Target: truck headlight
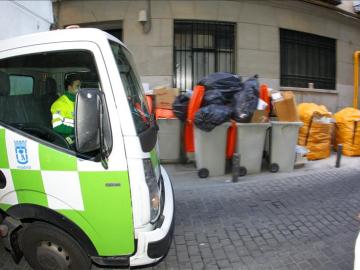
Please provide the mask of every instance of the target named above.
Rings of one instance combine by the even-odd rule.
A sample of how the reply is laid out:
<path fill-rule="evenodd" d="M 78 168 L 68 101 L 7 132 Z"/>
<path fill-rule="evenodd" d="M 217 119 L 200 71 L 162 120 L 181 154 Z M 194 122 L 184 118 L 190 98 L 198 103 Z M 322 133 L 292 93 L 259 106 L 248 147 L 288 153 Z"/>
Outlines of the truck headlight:
<path fill-rule="evenodd" d="M 161 207 L 160 202 L 161 190 L 158 182 L 155 175 L 151 160 L 149 159 L 144 159 L 143 161 L 144 165 L 145 177 L 147 185 L 149 190 L 150 200 L 150 222 L 152 223 L 156 222 L 160 215 L 160 211 Z"/>

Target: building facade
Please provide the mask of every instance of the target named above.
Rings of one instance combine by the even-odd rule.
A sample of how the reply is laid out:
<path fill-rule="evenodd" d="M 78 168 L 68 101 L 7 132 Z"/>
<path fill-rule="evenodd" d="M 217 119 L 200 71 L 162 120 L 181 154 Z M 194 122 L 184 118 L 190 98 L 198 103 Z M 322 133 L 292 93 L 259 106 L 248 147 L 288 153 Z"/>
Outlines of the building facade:
<path fill-rule="evenodd" d="M 37 32 L 48 31 L 53 23 L 53 13 L 52 2 L 51 0 L 37 1 L 15 1 L 6 0 L 4 1 L 0 1 L 0 40 L 16 36 L 21 35 Z"/>
<path fill-rule="evenodd" d="M 133 53 L 143 82 L 148 82 L 151 86 L 164 85 L 175 86 L 184 89 L 191 88 L 202 77 L 212 72 L 221 71 L 236 72 L 245 78 L 257 73 L 262 81 L 274 89 L 293 90 L 296 94 L 298 102 L 313 102 L 326 105 L 333 113 L 343 107 L 352 105 L 353 91 L 353 52 L 360 49 L 360 16 L 355 14 L 351 1 L 343 1 L 340 5 L 336 6 L 319 1 L 306 0 L 298 1 L 272 0 L 264 1 L 251 0 L 225 1 L 156 0 L 140 1 L 80 1 L 67 0 L 54 2 L 54 10 L 59 29 L 75 23 L 85 27 L 96 27 L 107 31 L 121 39 Z"/>

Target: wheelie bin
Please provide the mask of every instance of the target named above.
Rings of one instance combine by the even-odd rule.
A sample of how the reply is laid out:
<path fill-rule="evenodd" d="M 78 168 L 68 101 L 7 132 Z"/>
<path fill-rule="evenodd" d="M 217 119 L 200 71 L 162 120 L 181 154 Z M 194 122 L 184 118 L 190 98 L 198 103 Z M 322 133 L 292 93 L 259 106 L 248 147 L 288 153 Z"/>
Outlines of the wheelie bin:
<path fill-rule="evenodd" d="M 271 128 L 269 134 L 269 170 L 272 172 L 291 172 L 294 168 L 295 161 L 296 155 L 296 147 L 298 138 L 299 128 L 304 124 L 301 122 L 291 122 L 271 121 Z"/>
<path fill-rule="evenodd" d="M 226 150 L 227 130 L 231 123 L 225 123 L 215 127 L 211 132 L 207 132 L 200 129 L 195 126 L 195 156 L 196 166 L 198 170 L 198 176 L 201 178 L 205 178 L 209 176 L 218 176 L 225 175 L 226 159 Z"/>
<path fill-rule="evenodd" d="M 160 157 L 160 161 L 164 163 L 174 163 L 180 161 L 181 145 L 181 133 L 182 127 L 181 129 L 182 124 L 180 120 L 175 118 L 160 118 L 156 120 L 159 127 L 158 138 Z"/>
<path fill-rule="evenodd" d="M 270 127 L 270 123 L 237 123 L 237 152 L 240 158 L 239 176 L 244 176 L 247 174 L 253 174 L 261 172 L 261 169 L 263 156 L 265 141 L 267 129 Z"/>

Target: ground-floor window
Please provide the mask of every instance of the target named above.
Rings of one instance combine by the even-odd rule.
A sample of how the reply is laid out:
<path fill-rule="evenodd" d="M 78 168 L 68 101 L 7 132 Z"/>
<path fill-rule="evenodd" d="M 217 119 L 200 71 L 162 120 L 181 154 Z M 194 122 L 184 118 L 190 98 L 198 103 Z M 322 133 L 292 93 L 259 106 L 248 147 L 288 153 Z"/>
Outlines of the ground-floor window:
<path fill-rule="evenodd" d="M 281 82 L 281 86 L 296 87 L 307 88 L 310 82 L 314 84 L 314 88 L 321 89 L 335 89 L 336 79 L 336 40 L 331 38 L 290 30 L 284 29 L 280 29 L 280 43 L 281 73 L 280 77 Z"/>
<path fill-rule="evenodd" d="M 175 20 L 174 25 L 174 85 L 179 88 L 184 89 L 190 89 L 203 77 L 214 72 L 235 72 L 235 23 L 206 21 L 182 20 Z"/>

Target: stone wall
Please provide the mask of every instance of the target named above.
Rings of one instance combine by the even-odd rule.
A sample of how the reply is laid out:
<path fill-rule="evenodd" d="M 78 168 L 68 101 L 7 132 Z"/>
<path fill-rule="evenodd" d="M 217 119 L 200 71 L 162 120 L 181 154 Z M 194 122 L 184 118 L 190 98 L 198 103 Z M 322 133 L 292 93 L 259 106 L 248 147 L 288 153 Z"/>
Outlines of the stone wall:
<path fill-rule="evenodd" d="M 360 20 L 353 19 L 336 13 L 331 10 L 306 3 L 295 1 L 274 0 L 268 1 L 170 1 L 151 0 L 151 6 L 152 28 L 150 34 L 144 34 L 141 25 L 137 20 L 139 11 L 147 8 L 147 1 L 67 1 L 61 2 L 58 12 L 60 26 L 71 24 L 113 20 L 122 20 L 124 42 L 132 51 L 143 81 L 149 82 L 152 86 L 156 85 L 173 84 L 173 19 L 182 19 L 215 20 L 237 22 L 236 61 L 236 72 L 246 77 L 258 73 L 262 82 L 266 82 L 273 88 L 279 89 L 280 66 L 279 43 L 279 28 L 284 28 L 316 34 L 333 38 L 337 40 L 337 66 L 336 91 L 310 91 L 306 89 L 295 89 L 299 102 L 310 101 L 317 102 L 327 105 L 331 111 L 335 111 L 342 107 L 351 105 L 353 92 L 353 52 L 360 49 Z"/>

